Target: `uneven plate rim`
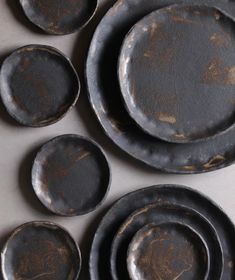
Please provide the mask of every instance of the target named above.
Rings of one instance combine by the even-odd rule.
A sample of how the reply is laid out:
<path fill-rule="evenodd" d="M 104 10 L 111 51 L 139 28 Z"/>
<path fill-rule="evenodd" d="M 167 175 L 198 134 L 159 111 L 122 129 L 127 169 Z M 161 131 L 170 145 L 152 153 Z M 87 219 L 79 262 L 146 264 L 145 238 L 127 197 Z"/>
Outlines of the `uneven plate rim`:
<path fill-rule="evenodd" d="M 80 95 L 81 89 L 81 83 L 77 72 L 75 68 L 69 58 L 59 50 L 56 48 L 48 45 L 38 44 L 30 44 L 18 48 L 11 52 L 4 60 L 1 66 L 0 71 L 0 89 L 1 87 L 0 93 L 1 99 L 3 103 L 6 110 L 11 117 L 20 124 L 24 126 L 34 128 L 38 128 L 48 126 L 56 123 L 65 117 L 75 105 L 77 102 Z M 56 118 L 53 117 L 51 120 L 47 120 L 42 123 L 35 124 L 25 121 L 12 112 L 8 106 L 8 104 L 5 99 L 5 93 L 2 89 L 2 81 L 3 77 L 2 72 L 4 68 L 4 66 L 8 63 L 8 59 L 10 59 L 15 53 L 23 51 L 27 49 L 27 48 L 31 48 L 36 50 L 41 49 L 47 52 L 48 53 L 53 52 L 53 54 L 57 55 L 66 62 L 72 71 L 76 80 L 77 86 L 76 92 L 77 92 L 65 112 L 61 114 Z"/>
<path fill-rule="evenodd" d="M 230 15 L 224 11 L 220 8 L 214 5 L 210 6 L 206 4 L 200 3 L 192 4 L 180 3 L 178 4 L 173 4 L 156 10 L 148 14 L 134 24 L 125 36 L 120 49 L 119 54 L 117 66 L 118 79 L 120 87 L 120 92 L 123 100 L 123 104 L 128 113 L 131 118 L 136 124 L 144 133 L 148 134 L 153 137 L 166 142 L 178 144 L 186 143 L 196 143 L 204 141 L 210 140 L 218 136 L 222 135 L 235 127 L 235 120 L 229 125 L 224 128 L 216 129 L 214 133 L 210 133 L 208 136 L 202 137 L 198 137 L 191 139 L 178 139 L 178 140 L 174 138 L 173 140 L 169 137 L 158 135 L 156 135 L 154 131 L 156 129 L 151 129 L 149 124 L 147 129 L 146 125 L 150 122 L 148 120 L 144 120 L 140 115 L 139 111 L 136 106 L 131 104 L 131 100 L 123 81 L 123 75 L 121 69 L 124 67 L 122 66 L 126 50 L 128 37 L 130 38 L 138 25 L 145 20 L 156 15 L 169 10 L 183 8 L 191 7 L 196 8 L 206 8 L 218 12 L 227 19 L 233 22 L 235 28 L 235 19 Z"/>
<path fill-rule="evenodd" d="M 80 26 L 76 28 L 70 29 L 69 31 L 65 32 L 54 32 L 48 29 L 42 25 L 35 23 L 31 17 L 30 17 L 28 13 L 25 9 L 24 6 L 24 1 L 26 0 L 20 0 L 19 2 L 22 10 L 27 19 L 35 26 L 42 30 L 46 33 L 50 35 L 62 36 L 71 34 L 81 30 L 89 24 L 92 19 L 93 19 L 97 12 L 99 5 L 99 1 L 101 0 L 95 0 L 96 1 L 96 5 L 93 11 L 84 23 Z M 91 0 L 92 1 L 94 0 Z"/>
<path fill-rule="evenodd" d="M 89 271 L 91 280 L 98 280 L 101 278 L 96 273 L 98 267 L 94 268 L 97 265 L 93 262 L 99 253 L 95 253 L 96 248 L 100 247 L 100 242 L 96 240 L 98 239 L 102 231 L 106 221 L 111 219 L 113 211 L 114 213 L 121 203 L 127 199 L 129 199 L 137 194 L 142 193 L 148 192 L 150 189 L 155 191 L 167 189 L 168 190 L 175 190 L 180 191 L 184 190 L 191 194 L 195 195 L 198 197 L 203 198 L 203 200 L 208 202 L 212 207 L 217 209 L 217 210 L 227 221 L 232 230 L 235 232 L 235 226 L 232 221 L 229 217 L 219 205 L 212 200 L 206 195 L 199 191 L 189 187 L 183 185 L 171 184 L 163 184 L 159 185 L 154 185 L 137 190 L 126 194 L 114 202 L 106 213 L 101 220 L 97 228 L 93 238 L 90 251 L 89 264 Z M 145 203 L 141 206 L 144 207 Z"/>
<path fill-rule="evenodd" d="M 76 134 L 63 134 L 58 136 L 57 136 L 47 141 L 40 147 L 35 156 L 33 162 L 31 169 L 31 184 L 34 192 L 36 196 L 43 206 L 49 211 L 56 215 L 64 217 L 69 217 L 82 216 L 87 214 L 96 210 L 103 204 L 107 197 L 111 187 L 112 177 L 112 173 L 110 164 L 106 155 L 106 154 L 103 149 L 98 143 L 91 139 L 87 137 Z M 102 156 L 107 168 L 108 178 L 108 183 L 106 187 L 106 190 L 102 198 L 99 203 L 92 207 L 91 207 L 85 211 L 81 211 L 79 212 L 77 211 L 73 214 L 63 213 L 59 211 L 56 211 L 48 207 L 41 198 L 37 195 L 36 188 L 34 182 L 34 175 L 36 172 L 36 163 L 38 156 L 42 153 L 44 153 L 47 148 L 47 145 L 49 145 L 54 142 L 56 142 L 60 140 L 66 139 L 67 138 L 75 138 L 79 140 L 81 140 L 88 143 L 94 147 L 95 149 L 99 151 Z"/>
<path fill-rule="evenodd" d="M 194 239 L 196 238 L 195 237 L 199 240 L 206 254 L 205 267 L 205 275 L 203 279 L 206 280 L 209 274 L 210 268 L 210 254 L 209 249 L 203 237 L 194 229 L 190 226 L 183 223 L 177 222 L 172 222 L 168 221 L 170 222 L 163 222 L 158 224 L 152 223 L 146 225 L 137 231 L 133 237 L 128 247 L 127 254 L 127 268 L 129 275 L 132 280 L 135 280 L 135 276 L 134 278 L 131 267 L 131 257 L 132 259 L 135 257 L 131 256 L 131 251 L 133 251 L 134 243 L 141 233 L 143 234 L 146 230 L 150 230 L 159 227 L 171 224 L 172 225 L 179 227 L 184 228 L 194 234 Z"/>
<path fill-rule="evenodd" d="M 33 222 L 28 222 L 21 225 L 14 229 L 11 234 L 10 234 L 1 251 L 1 265 L 2 275 L 4 280 L 8 280 L 8 277 L 6 276 L 4 266 L 5 268 L 5 253 L 7 252 L 8 246 L 9 244 L 20 231 L 28 227 L 35 227 L 40 226 L 49 229 L 54 228 L 63 231 L 66 236 L 67 234 L 67 236 L 73 244 L 75 250 L 79 258 L 79 265 L 78 270 L 76 273 L 75 279 L 78 279 L 81 271 L 82 265 L 82 258 L 80 249 L 74 238 L 72 236 L 67 229 L 53 222 L 45 221 L 31 221 Z"/>

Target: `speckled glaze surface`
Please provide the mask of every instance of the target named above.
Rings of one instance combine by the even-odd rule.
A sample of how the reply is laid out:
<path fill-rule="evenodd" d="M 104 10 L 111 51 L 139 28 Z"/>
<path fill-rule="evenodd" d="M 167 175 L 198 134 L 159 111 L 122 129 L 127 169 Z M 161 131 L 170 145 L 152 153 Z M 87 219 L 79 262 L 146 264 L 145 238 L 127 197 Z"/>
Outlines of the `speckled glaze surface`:
<path fill-rule="evenodd" d="M 234 30 L 235 24 L 233 20 L 215 8 L 206 6 L 172 5 L 172 6 L 158 10 L 145 17 L 134 26 L 125 38 L 121 51 L 119 62 L 119 80 L 123 97 L 128 111 L 130 115 L 144 131 L 158 138 L 169 142 L 184 143 L 205 139 L 225 131 L 233 126 L 235 117 L 234 111 L 235 89 L 235 54 L 234 50 L 235 34 Z"/>
<path fill-rule="evenodd" d="M 103 202 L 109 189 L 111 178 L 111 174 L 109 164 L 103 151 L 96 143 L 89 139 L 73 134 L 59 136 L 44 144 L 37 154 L 32 169 L 32 184 L 35 192 L 40 201 L 51 211 L 57 215 L 70 216 L 82 215 L 94 210 Z"/>
<path fill-rule="evenodd" d="M 220 240 L 212 224 L 197 211 L 188 206 L 186 207 L 169 203 L 167 204 L 162 203 L 150 204 L 133 212 L 121 225 L 116 234 L 112 242 L 110 259 L 112 279 L 116 280 L 121 279 L 129 280 L 128 274 L 126 266 L 126 260 L 122 257 L 127 255 L 129 245 L 136 232 L 148 224 L 152 223 L 157 224 L 174 222 L 178 223 L 182 223 L 189 226 L 199 234 L 204 239 L 205 243 L 208 248 L 208 253 L 210 266 L 206 280 L 220 279 L 223 269 L 224 263 L 224 259 Z M 193 276 L 191 273 L 189 279 L 196 277 L 202 280 L 202 275 Z M 169 277 L 170 280 L 171 278 L 169 274 L 164 277 Z M 168 267 L 170 272 L 171 269 L 170 264 Z"/>
<path fill-rule="evenodd" d="M 192 208 L 206 218 L 216 231 L 221 244 L 224 257 L 224 266 L 221 277 L 216 279 L 231 280 L 235 278 L 235 271 L 234 267 L 235 261 L 235 240 L 234 242 L 235 227 L 228 217 L 219 207 L 206 197 L 200 193 L 186 187 L 175 185 L 160 185 L 143 189 L 127 194 L 116 202 L 105 215 L 97 229 L 96 233 L 94 237 L 90 257 L 90 274 L 91 280 L 112 279 L 109 263 L 111 250 L 112 241 L 119 228 L 126 219 L 128 215 L 130 215 L 135 211 L 140 208 L 146 207 L 150 204 L 162 205 L 163 204 L 169 204 Z"/>
<path fill-rule="evenodd" d="M 198 280 L 201 279 L 208 280 L 208 273 L 210 268 L 208 248 L 202 237 L 190 227 L 180 223 L 174 223 L 170 222 L 157 225 L 153 224 L 148 224 L 137 232 L 129 245 L 127 259 L 127 265 L 130 277 L 133 280 L 145 280 L 160 279 L 164 280 L 175 279 L 183 279 L 187 280 L 192 279 Z"/>
<path fill-rule="evenodd" d="M 90 20 L 94 14 L 96 10 L 98 4 L 98 0 L 68 0 L 64 1 L 58 0 L 20 0 L 20 2 L 25 14 L 30 21 L 46 32 L 50 34 L 61 35 L 72 33 L 78 30 L 86 25 Z"/>
<path fill-rule="evenodd" d="M 27 126 L 38 127 L 49 125 L 58 121 L 74 106 L 79 96 L 80 90 L 80 82 L 77 74 L 71 62 L 59 51 L 53 47 L 42 45 L 28 45 L 14 51 L 11 55 L 6 58 L 3 63 L 1 69 L 0 87 L 2 100 L 9 114 L 20 123 Z"/>
<path fill-rule="evenodd" d="M 235 158 L 235 129 L 232 129 L 227 132 L 212 139 L 196 143 L 190 143 L 182 145 L 169 143 L 161 141 L 144 133 L 129 116 L 124 107 L 117 76 L 117 64 L 121 46 L 124 39 L 130 28 L 144 16 L 157 9 L 176 2 L 174 1 L 160 1 L 151 0 L 147 1 L 137 0 L 132 1 L 127 0 L 123 1 L 119 1 L 109 10 L 100 23 L 97 28 L 91 43 L 86 66 L 87 85 L 91 104 L 105 132 L 116 145 L 133 157 L 159 170 L 174 173 L 184 173 L 188 174 L 212 171 L 229 165 L 233 163 Z M 234 5 L 231 1 L 229 4 L 224 1 L 216 1 L 216 5 L 226 13 L 235 15 Z M 215 3 L 213 0 L 209 3 Z"/>
<path fill-rule="evenodd" d="M 50 222 L 30 222 L 19 227 L 13 232 L 7 241 L 1 253 L 2 269 L 4 280 L 28 279 L 49 280 L 77 280 L 81 269 L 81 256 L 80 251 L 72 237 L 66 230 L 55 224 Z"/>

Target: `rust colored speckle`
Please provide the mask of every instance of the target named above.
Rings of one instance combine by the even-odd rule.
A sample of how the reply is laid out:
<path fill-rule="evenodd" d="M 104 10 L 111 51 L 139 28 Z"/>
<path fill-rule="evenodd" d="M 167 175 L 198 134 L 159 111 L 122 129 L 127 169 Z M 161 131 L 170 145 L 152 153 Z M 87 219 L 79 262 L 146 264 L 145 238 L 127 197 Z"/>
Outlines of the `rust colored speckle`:
<path fill-rule="evenodd" d="M 178 139 L 185 139 L 187 137 L 183 134 L 175 134 L 174 137 Z"/>
<path fill-rule="evenodd" d="M 174 115 L 170 115 L 165 113 L 160 112 L 162 113 L 158 113 L 157 116 L 157 117 L 160 121 L 165 122 L 172 124 L 176 123 L 176 117 Z"/>
<path fill-rule="evenodd" d="M 228 85 L 228 86 L 235 85 L 235 66 L 225 67 L 220 59 L 214 59 L 210 61 L 204 74 L 203 75 L 203 82 L 209 84 Z"/>
<path fill-rule="evenodd" d="M 171 20 L 178 23 L 193 24 L 197 24 L 199 23 L 194 21 L 180 16 L 174 15 L 175 16 L 171 16 Z"/>
<path fill-rule="evenodd" d="M 221 14 L 217 11 L 215 11 L 214 16 L 216 20 L 220 20 L 221 16 Z"/>
<path fill-rule="evenodd" d="M 229 261 L 228 263 L 228 267 L 231 269 L 235 268 L 234 267 L 234 262 L 233 261 Z"/>
<path fill-rule="evenodd" d="M 196 169 L 196 167 L 192 165 L 187 165 L 189 166 L 183 166 L 182 169 L 188 171 L 195 171 Z"/>
<path fill-rule="evenodd" d="M 216 166 L 221 164 L 221 163 L 225 161 L 225 158 L 224 157 L 220 155 L 216 155 L 216 156 L 212 158 L 209 162 L 203 165 L 204 167 L 204 168 L 208 169 Z"/>
<path fill-rule="evenodd" d="M 222 47 L 229 43 L 230 37 L 228 36 L 229 35 L 224 33 L 218 34 L 220 33 L 214 33 L 210 38 L 210 40 L 214 45 L 218 47 Z"/>

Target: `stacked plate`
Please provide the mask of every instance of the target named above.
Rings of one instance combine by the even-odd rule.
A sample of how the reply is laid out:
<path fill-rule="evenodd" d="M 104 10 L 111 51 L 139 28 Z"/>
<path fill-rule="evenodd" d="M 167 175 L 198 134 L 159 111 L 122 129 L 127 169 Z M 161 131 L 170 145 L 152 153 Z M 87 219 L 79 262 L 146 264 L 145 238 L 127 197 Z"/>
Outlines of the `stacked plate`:
<path fill-rule="evenodd" d="M 91 280 L 111 279 L 134 280 L 164 279 L 171 280 L 175 279 L 200 280 L 205 279 L 210 280 L 224 279 L 229 280 L 235 279 L 235 243 L 234 239 L 235 229 L 232 223 L 219 207 L 203 195 L 186 187 L 171 185 L 150 187 L 130 193 L 118 200 L 103 218 L 98 228 L 93 241 L 90 257 L 90 274 Z"/>
<path fill-rule="evenodd" d="M 183 1 L 139 0 L 118 1 L 104 17 L 97 28 L 90 46 L 87 62 L 86 73 L 88 90 L 91 104 L 101 124 L 109 137 L 121 148 L 132 156 L 151 166 L 164 171 L 176 173 L 197 173 L 210 171 L 227 166 L 234 162 L 235 156 L 234 126 L 235 74 L 235 56 L 234 47 L 235 37 L 234 28 L 235 6 L 232 1 L 199 1 L 187 0 Z"/>

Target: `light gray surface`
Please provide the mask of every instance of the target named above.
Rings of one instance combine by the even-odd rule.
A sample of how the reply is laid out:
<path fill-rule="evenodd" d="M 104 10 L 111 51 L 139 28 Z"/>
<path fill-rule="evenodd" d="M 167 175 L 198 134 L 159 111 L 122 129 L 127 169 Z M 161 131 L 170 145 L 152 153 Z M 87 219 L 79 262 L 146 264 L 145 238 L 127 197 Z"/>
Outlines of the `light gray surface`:
<path fill-rule="evenodd" d="M 92 112 L 86 98 L 86 93 L 82 92 L 77 105 L 65 118 L 56 124 L 43 128 L 27 128 L 20 126 L 6 114 L 2 104 L 0 104 L 0 172 L 1 176 L 0 185 L 0 245 L 4 242 L 7 235 L 17 226 L 25 222 L 36 220 L 49 220 L 60 224 L 68 229 L 81 247 L 83 259 L 83 270 L 80 280 L 87 280 L 87 261 L 91 240 L 100 217 L 103 210 L 115 200 L 126 193 L 139 188 L 156 184 L 169 183 L 183 184 L 196 189 L 207 195 L 222 207 L 235 223 L 235 185 L 234 181 L 235 165 L 215 172 L 199 175 L 170 175 L 159 173 L 139 163 L 127 156 L 116 147 L 112 143 L 104 134 L 98 122 Z M 104 205 L 94 212 L 83 217 L 67 218 L 61 218 L 48 214 L 40 204 L 33 193 L 30 183 L 30 170 L 35 150 L 43 143 L 53 137 L 65 133 L 76 133 L 91 137 L 101 145 L 107 153 L 112 169 L 112 183 L 110 192 Z M 0 59 L 15 48 L 26 44 L 37 43 L 48 44 L 58 48 L 71 58 L 81 75 L 83 71 L 83 60 L 87 39 L 96 19 L 82 32 L 64 36 L 52 36 L 43 34 L 25 19 L 16 0 L 0 0 Z M 109 4 L 115 0 L 101 0 L 102 4 Z"/>

